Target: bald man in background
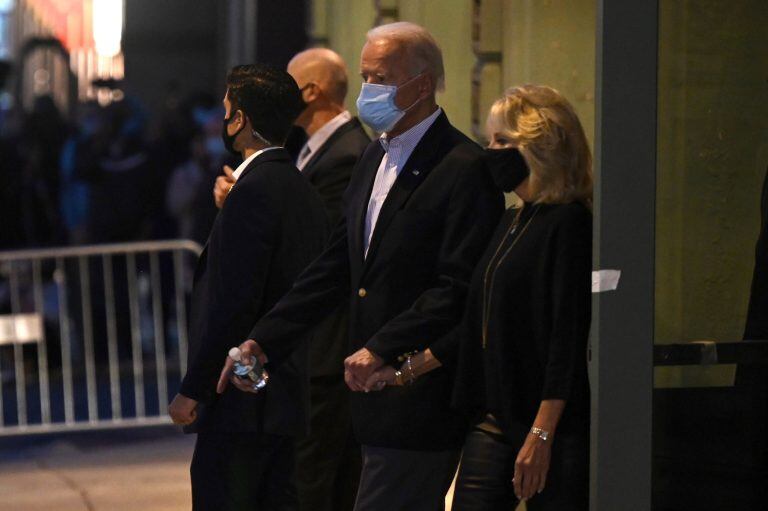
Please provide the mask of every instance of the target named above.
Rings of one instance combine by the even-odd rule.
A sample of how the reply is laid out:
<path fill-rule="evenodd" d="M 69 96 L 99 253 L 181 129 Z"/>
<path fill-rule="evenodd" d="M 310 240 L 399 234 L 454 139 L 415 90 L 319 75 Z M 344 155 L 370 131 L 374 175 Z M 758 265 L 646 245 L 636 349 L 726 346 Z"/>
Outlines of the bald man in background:
<path fill-rule="evenodd" d="M 361 459 L 360 450 L 353 437 L 349 407 L 349 393 L 344 381 L 344 360 L 351 352 L 348 331 L 347 307 L 343 306 L 319 325 L 313 334 L 310 350 L 311 433 L 297 442 L 296 481 L 301 511 L 345 511 L 353 508 L 359 480 Z M 370 141 L 360 122 L 347 111 L 344 105 L 348 87 L 347 68 L 342 58 L 330 49 L 314 48 L 298 53 L 288 64 L 287 71 L 296 80 L 306 106 L 294 124 L 303 129 L 308 138 L 296 155 L 296 166 L 318 191 L 332 225 L 337 224 L 342 212 L 342 196 L 349 182 L 355 163 Z M 225 175 L 218 178 L 214 190 L 217 205 L 221 207 L 234 181 L 230 169 L 225 169 Z"/>

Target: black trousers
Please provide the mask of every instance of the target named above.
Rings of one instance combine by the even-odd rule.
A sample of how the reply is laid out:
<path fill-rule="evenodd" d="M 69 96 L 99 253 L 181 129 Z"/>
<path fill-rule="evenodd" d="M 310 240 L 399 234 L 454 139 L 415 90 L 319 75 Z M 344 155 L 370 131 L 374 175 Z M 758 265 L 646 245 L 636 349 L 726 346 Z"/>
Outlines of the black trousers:
<path fill-rule="evenodd" d="M 515 461 L 527 433 L 527 428 L 521 426 L 515 442 L 499 435 L 475 428 L 469 433 L 465 444 L 454 496 L 452 511 L 513 511 L 518 504 L 512 483 Z M 589 490 L 589 433 L 571 434 L 558 432 L 553 440 L 551 462 L 544 491 L 528 500 L 526 504 L 528 511 L 587 511 Z"/>
<path fill-rule="evenodd" d="M 301 511 L 352 511 L 360 478 L 361 462 L 360 446 L 354 438 L 350 414 L 350 392 L 341 376 L 318 377 L 311 380 L 311 433 L 296 442 L 296 485 Z"/>
<path fill-rule="evenodd" d="M 294 461 L 294 441 L 292 437 L 251 433 L 234 433 L 206 432 L 198 434 L 191 466 L 193 511 L 297 511 L 298 505 L 293 479 Z"/>
<path fill-rule="evenodd" d="M 363 446 L 363 469 L 354 511 L 444 511 L 445 497 L 453 479 L 460 455 L 459 450 L 443 451 L 415 451 Z"/>

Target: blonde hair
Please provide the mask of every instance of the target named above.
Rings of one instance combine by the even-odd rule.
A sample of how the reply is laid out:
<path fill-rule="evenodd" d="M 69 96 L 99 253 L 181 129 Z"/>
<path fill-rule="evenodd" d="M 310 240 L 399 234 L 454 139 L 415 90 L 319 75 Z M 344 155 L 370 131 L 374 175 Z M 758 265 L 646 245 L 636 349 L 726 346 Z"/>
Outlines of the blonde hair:
<path fill-rule="evenodd" d="M 437 91 L 443 91 L 445 87 L 445 76 L 442 52 L 434 37 L 422 26 L 409 22 L 396 22 L 375 27 L 367 32 L 366 37 L 368 42 L 383 40 L 391 41 L 399 44 L 406 54 L 411 73 L 414 75 L 425 72 L 432 77 Z"/>
<path fill-rule="evenodd" d="M 524 85 L 507 89 L 502 97 L 493 103 L 488 116 L 487 125 L 489 133 L 498 133 L 514 142 L 524 157 L 530 169 L 529 191 L 535 203 L 564 203 L 579 201 L 591 208 L 593 183 L 592 172 L 592 157 L 583 128 L 572 106 L 558 91 L 550 87 L 538 85 Z"/>

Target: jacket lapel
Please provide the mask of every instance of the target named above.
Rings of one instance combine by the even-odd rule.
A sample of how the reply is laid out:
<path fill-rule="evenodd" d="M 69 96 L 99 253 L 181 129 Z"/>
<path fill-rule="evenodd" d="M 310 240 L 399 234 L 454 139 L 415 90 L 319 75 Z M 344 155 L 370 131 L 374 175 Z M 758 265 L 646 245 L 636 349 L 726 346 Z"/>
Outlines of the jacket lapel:
<path fill-rule="evenodd" d="M 432 169 L 440 147 L 440 141 L 449 125 L 446 115 L 442 113 L 435 121 L 419 142 L 398 176 L 392 188 L 389 192 L 380 212 L 374 229 L 365 262 L 367 268 L 375 257 L 379 245 L 388 227 L 395 215 L 405 204 L 410 196 L 423 181 Z M 365 208 L 366 214 L 368 205 L 366 200 Z"/>
<path fill-rule="evenodd" d="M 304 167 L 302 173 L 308 178 L 310 178 L 318 168 L 317 164 L 327 152 L 336 142 L 348 132 L 355 128 L 359 123 L 358 119 L 354 118 L 339 127 L 313 155 Z"/>
<path fill-rule="evenodd" d="M 368 204 L 377 172 L 384 155 L 384 150 L 379 141 L 375 139 L 367 148 L 360 160 L 358 170 L 352 173 L 359 172 L 361 186 L 357 187 L 354 195 L 349 198 L 350 211 L 348 231 L 352 261 L 362 265 L 364 252 L 364 239 L 365 221 Z"/>

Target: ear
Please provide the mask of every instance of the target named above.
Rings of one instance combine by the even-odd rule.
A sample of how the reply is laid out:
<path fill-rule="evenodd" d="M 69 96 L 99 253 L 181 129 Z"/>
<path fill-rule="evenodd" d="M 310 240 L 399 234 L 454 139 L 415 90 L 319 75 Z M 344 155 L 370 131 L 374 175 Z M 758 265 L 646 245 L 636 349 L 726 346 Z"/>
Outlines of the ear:
<path fill-rule="evenodd" d="M 436 89 L 437 84 L 434 82 L 433 78 L 430 74 L 425 72 L 422 76 L 422 78 L 420 81 L 419 90 L 420 96 L 431 92 Z"/>
<path fill-rule="evenodd" d="M 309 82 L 307 87 L 301 92 L 303 99 L 306 103 L 310 103 L 314 101 L 320 97 L 321 93 L 320 87 L 314 82 Z"/>
<path fill-rule="evenodd" d="M 233 127 L 235 132 L 241 131 L 245 125 L 246 121 L 246 117 L 243 111 L 237 108 L 231 116 L 229 125 Z"/>

